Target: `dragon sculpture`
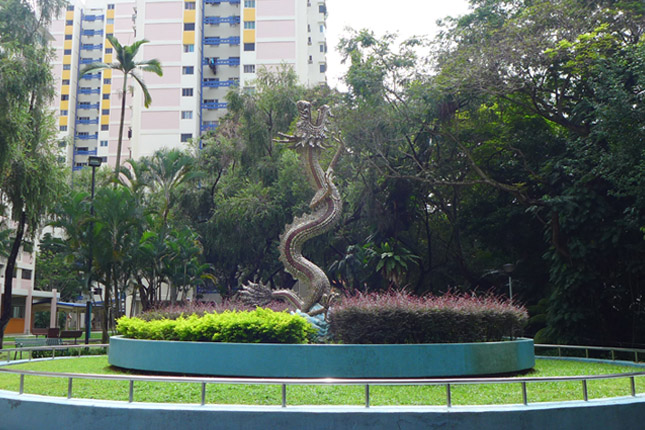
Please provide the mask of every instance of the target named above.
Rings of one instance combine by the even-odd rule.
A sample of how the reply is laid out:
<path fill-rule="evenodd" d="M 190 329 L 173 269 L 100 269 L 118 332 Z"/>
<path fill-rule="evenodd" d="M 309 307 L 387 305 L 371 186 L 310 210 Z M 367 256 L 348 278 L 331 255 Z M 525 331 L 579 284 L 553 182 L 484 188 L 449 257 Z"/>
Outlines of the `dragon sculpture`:
<path fill-rule="evenodd" d="M 330 108 L 326 105 L 320 106 L 315 123 L 312 117 L 312 107 L 308 101 L 297 101 L 299 118 L 294 136 L 279 133 L 283 139 L 275 142 L 289 143 L 299 153 L 300 159 L 309 181 L 316 192 L 309 205 L 312 212 L 295 218 L 293 222 L 285 227 L 285 231 L 280 237 L 280 260 L 290 274 L 305 286 L 304 290 L 310 293 L 307 298 L 302 298 L 291 289 L 272 290 L 260 282 L 248 282 L 242 289 L 240 294 L 243 300 L 253 305 L 264 305 L 270 301 L 276 299 L 288 301 L 301 311 L 313 316 L 325 312 L 329 304 L 330 296 L 330 282 L 323 270 L 302 256 L 302 246 L 308 240 L 331 230 L 340 218 L 342 206 L 341 196 L 333 182 L 333 170 L 345 146 L 339 137 L 333 136 L 339 147 L 326 171 L 322 169 L 319 159 L 321 152 L 329 147 L 326 143 L 329 123 L 331 115 Z"/>

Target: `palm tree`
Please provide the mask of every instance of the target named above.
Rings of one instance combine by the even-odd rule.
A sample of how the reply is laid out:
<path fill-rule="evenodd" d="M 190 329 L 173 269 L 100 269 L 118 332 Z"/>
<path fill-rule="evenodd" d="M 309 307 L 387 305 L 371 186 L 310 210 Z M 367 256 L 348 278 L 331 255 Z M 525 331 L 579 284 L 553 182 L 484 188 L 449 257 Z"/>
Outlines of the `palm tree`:
<path fill-rule="evenodd" d="M 117 61 L 110 64 L 99 62 L 90 64 L 81 71 L 81 75 L 106 69 L 119 70 L 124 74 L 122 92 L 121 117 L 118 138 L 117 154 L 115 170 L 115 176 L 117 181 L 120 169 L 120 161 L 122 145 L 127 85 L 127 79 L 129 75 L 137 81 L 143 92 L 145 107 L 149 107 L 151 101 L 151 97 L 147 88 L 141 77 L 134 73 L 139 69 L 143 71 L 154 72 L 159 76 L 163 75 L 160 62 L 156 59 L 141 61 L 135 61 L 134 58 L 136 56 L 141 45 L 149 41 L 144 39 L 135 42 L 131 45 L 122 46 L 115 37 L 108 35 L 107 38 L 113 47 L 116 53 Z"/>

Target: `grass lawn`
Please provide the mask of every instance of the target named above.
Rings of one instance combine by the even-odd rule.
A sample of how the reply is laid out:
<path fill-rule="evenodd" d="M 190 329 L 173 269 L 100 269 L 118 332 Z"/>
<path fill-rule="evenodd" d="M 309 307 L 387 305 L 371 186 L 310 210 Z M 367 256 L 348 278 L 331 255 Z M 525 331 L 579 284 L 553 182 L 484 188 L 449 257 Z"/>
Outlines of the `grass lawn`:
<path fill-rule="evenodd" d="M 287 386 L 287 404 L 292 405 L 364 405 L 364 386 Z M 208 384 L 206 390 L 206 402 L 212 404 L 240 404 L 281 405 L 281 387 L 277 385 L 228 385 Z M 370 386 L 370 405 L 446 405 L 446 391 L 444 386 Z M 522 402 L 521 384 L 484 384 L 478 385 L 452 385 L 452 405 L 518 404 Z M 200 388 L 198 384 L 135 382 L 134 400 L 140 402 L 200 403 Z M 633 367 L 570 361 L 538 359 L 534 369 L 526 377 L 592 375 L 633 372 L 639 370 Z M 10 367 L 41 371 L 104 374 L 123 374 L 127 372 L 109 366 L 106 355 L 80 358 L 25 363 Z M 529 403 L 555 401 L 582 400 L 582 383 L 578 381 L 562 382 L 529 383 L 527 387 Z M 128 381 L 107 381 L 73 380 L 73 397 L 78 398 L 128 400 Z M 26 376 L 24 387 L 25 393 L 63 397 L 67 395 L 67 379 Z M 588 381 L 588 394 L 590 399 L 631 395 L 629 378 L 620 378 L 606 381 Z M 15 391 L 19 390 L 19 376 L 0 373 L 0 389 Z M 636 380 L 636 390 L 640 393 L 645 392 L 645 379 L 639 376 Z"/>

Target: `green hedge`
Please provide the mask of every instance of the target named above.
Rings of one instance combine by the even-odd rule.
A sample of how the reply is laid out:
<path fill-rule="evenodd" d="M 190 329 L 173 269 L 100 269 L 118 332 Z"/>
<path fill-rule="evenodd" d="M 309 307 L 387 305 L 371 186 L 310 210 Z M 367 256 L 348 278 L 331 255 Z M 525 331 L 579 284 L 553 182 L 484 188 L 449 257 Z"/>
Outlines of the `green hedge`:
<path fill-rule="evenodd" d="M 330 309 L 328 316 L 331 336 L 334 341 L 349 344 L 391 344 L 414 343 L 457 343 L 499 341 L 506 337 L 520 336 L 528 318 L 526 310 L 500 298 L 489 295 L 479 297 L 475 296 L 462 296 L 449 294 L 441 297 L 415 297 L 399 291 L 384 294 L 361 294 L 343 299 L 340 304 Z"/>
<path fill-rule="evenodd" d="M 227 311 L 220 313 L 207 313 L 202 316 L 194 315 L 178 318 L 173 320 L 165 319 L 146 321 L 138 318 L 122 317 L 117 321 L 117 331 L 125 337 L 136 339 L 165 340 L 213 342 L 252 343 L 307 343 L 315 333 L 315 329 L 302 317 L 284 312 L 275 312 L 269 309 L 258 308 L 253 311 Z"/>

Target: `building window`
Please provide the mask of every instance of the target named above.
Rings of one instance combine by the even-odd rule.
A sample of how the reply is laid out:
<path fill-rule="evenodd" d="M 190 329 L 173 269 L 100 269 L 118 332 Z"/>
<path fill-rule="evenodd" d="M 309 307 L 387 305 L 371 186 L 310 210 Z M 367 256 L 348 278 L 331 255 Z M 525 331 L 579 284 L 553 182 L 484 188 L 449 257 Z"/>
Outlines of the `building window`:
<path fill-rule="evenodd" d="M 308 45 L 312 45 L 312 38 L 310 37 L 308 37 Z"/>
<path fill-rule="evenodd" d="M 185 75 L 193 75 L 194 73 L 194 66 L 183 66 L 182 69 L 182 74 Z"/>
<path fill-rule="evenodd" d="M 243 69 L 244 73 L 255 73 L 255 65 L 244 65 Z"/>
<path fill-rule="evenodd" d="M 64 51 L 64 55 L 71 55 L 71 49 L 65 49 Z"/>
<path fill-rule="evenodd" d="M 196 6 L 196 3 L 194 2 L 185 2 L 184 5 L 186 10 L 195 10 Z"/>
<path fill-rule="evenodd" d="M 319 47 L 321 53 L 324 53 L 325 51 L 325 45 L 323 44 L 322 43 Z"/>
<path fill-rule="evenodd" d="M 108 141 L 106 140 L 101 140 L 100 142 L 100 146 L 103 147 L 107 147 L 108 145 Z"/>
<path fill-rule="evenodd" d="M 109 129 L 109 125 L 107 124 L 102 124 L 101 127 L 101 131 L 108 131 Z"/>
<path fill-rule="evenodd" d="M 106 33 L 106 39 L 109 35 L 109 37 L 113 37 L 115 35 L 112 33 Z"/>
<path fill-rule="evenodd" d="M 181 119 L 192 119 L 193 117 L 193 112 L 191 111 L 181 111 Z"/>
<path fill-rule="evenodd" d="M 65 148 L 67 145 L 66 141 L 62 140 L 60 142 L 59 140 L 58 147 L 61 148 Z"/>
<path fill-rule="evenodd" d="M 109 115 L 109 109 L 102 109 L 102 115 Z"/>
<path fill-rule="evenodd" d="M 63 66 L 63 70 L 71 70 L 71 65 L 69 64 L 64 64 Z"/>
<path fill-rule="evenodd" d="M 184 23 L 184 31 L 194 31 L 195 29 L 195 23 Z"/>
<path fill-rule="evenodd" d="M 67 126 L 65 125 L 61 125 L 59 128 L 60 131 L 67 131 Z"/>
<path fill-rule="evenodd" d="M 73 36 L 74 35 L 68 34 L 66 34 L 64 40 L 72 40 Z"/>
<path fill-rule="evenodd" d="M 68 110 L 60 110 L 60 116 L 67 116 L 68 114 Z"/>
<path fill-rule="evenodd" d="M 68 5 L 66 8 L 67 11 L 72 11 L 74 10 L 74 6 L 72 5 Z"/>
<path fill-rule="evenodd" d="M 253 43 L 244 43 L 244 51 L 255 51 L 255 44 Z"/>
<path fill-rule="evenodd" d="M 322 24 L 319 26 L 320 32 L 320 33 L 324 33 L 324 24 Z"/>
<path fill-rule="evenodd" d="M 107 7 L 108 10 L 113 10 L 115 7 L 115 5 L 113 4 L 108 4 Z"/>
<path fill-rule="evenodd" d="M 192 133 L 181 133 L 181 142 L 188 142 L 191 138 L 192 140 Z"/>
<path fill-rule="evenodd" d="M 110 98 L 110 94 L 103 94 L 102 99 L 105 100 L 109 100 Z"/>
<path fill-rule="evenodd" d="M 255 21 L 244 21 L 244 29 L 255 29 Z"/>
<path fill-rule="evenodd" d="M 114 24 L 114 18 L 107 18 L 106 20 L 106 24 L 109 25 Z"/>
<path fill-rule="evenodd" d="M 66 26 L 72 26 L 73 24 L 73 20 L 66 20 Z"/>
<path fill-rule="evenodd" d="M 63 95 L 61 95 L 61 101 L 69 100 L 69 95 L 65 94 Z"/>
<path fill-rule="evenodd" d="M 326 71 L 326 64 L 322 63 L 324 64 L 320 64 L 320 73 L 325 73 Z"/>
<path fill-rule="evenodd" d="M 183 47 L 183 52 L 187 53 L 192 52 L 194 52 L 194 44 L 184 44 Z"/>
<path fill-rule="evenodd" d="M 255 0 L 245 0 L 244 3 L 244 7 L 247 8 L 254 8 L 256 7 L 255 2 L 256 4 Z"/>
<path fill-rule="evenodd" d="M 113 53 L 113 48 L 106 48 L 105 51 L 106 54 L 110 54 Z"/>
<path fill-rule="evenodd" d="M 187 97 L 192 97 L 193 95 L 193 88 L 183 88 L 182 91 L 182 96 Z"/>
<path fill-rule="evenodd" d="M 322 5 L 319 5 L 319 13 L 324 13 L 322 14 L 326 13 L 326 6 L 324 4 L 320 4 Z"/>
<path fill-rule="evenodd" d="M 103 82 L 105 84 L 111 84 L 111 78 L 105 78 Z"/>
<path fill-rule="evenodd" d="M 62 81 L 62 85 L 70 85 L 70 80 L 68 79 L 63 79 Z"/>
<path fill-rule="evenodd" d="M 32 270 L 26 269 L 22 269 L 21 273 L 22 271 L 21 279 L 26 280 L 31 280 L 32 274 Z"/>

